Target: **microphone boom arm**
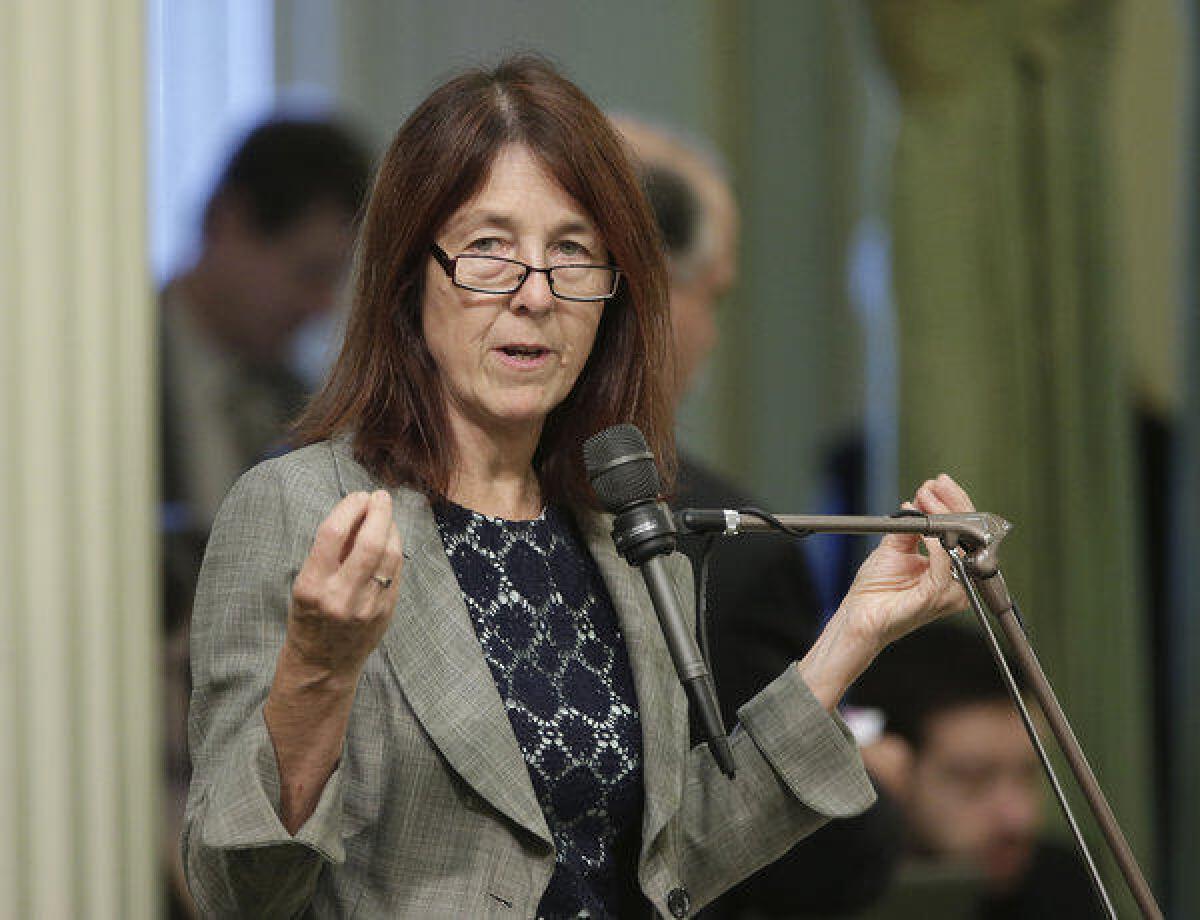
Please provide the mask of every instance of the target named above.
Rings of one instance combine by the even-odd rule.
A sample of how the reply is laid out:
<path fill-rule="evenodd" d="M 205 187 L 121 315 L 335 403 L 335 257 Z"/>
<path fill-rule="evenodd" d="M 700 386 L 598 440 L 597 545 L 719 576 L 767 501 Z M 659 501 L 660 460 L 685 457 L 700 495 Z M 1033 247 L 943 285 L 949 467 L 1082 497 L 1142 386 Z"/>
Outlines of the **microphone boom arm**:
<path fill-rule="evenodd" d="M 983 609 L 985 605 L 999 622 L 1029 686 L 1039 704 L 1145 919 L 1160 920 L 1163 916 L 1149 886 L 1026 635 L 1000 570 L 996 550 L 1013 525 L 996 514 L 977 512 L 932 515 L 906 510 L 892 516 L 770 515 L 755 509 L 684 509 L 674 513 L 676 527 L 681 534 L 720 534 L 725 536 L 783 531 L 799 537 L 819 533 L 861 534 L 914 533 L 938 538 L 950 555 L 957 579 L 963 582 L 969 600 L 1071 830 L 1098 897 L 1108 916 L 1115 918 L 1116 913 L 1012 675 Z"/>
<path fill-rule="evenodd" d="M 985 512 L 977 512 L 930 515 L 915 511 L 906 511 L 890 516 L 798 515 L 786 514 L 771 517 L 789 530 L 813 533 L 869 534 L 912 533 L 949 539 L 952 545 L 964 545 L 970 552 L 998 544 L 1011 529 L 1011 524 L 999 516 Z M 676 526 L 680 533 L 702 534 L 715 533 L 728 535 L 758 532 L 778 532 L 779 527 L 752 510 L 704 509 L 685 509 L 674 513 Z"/>

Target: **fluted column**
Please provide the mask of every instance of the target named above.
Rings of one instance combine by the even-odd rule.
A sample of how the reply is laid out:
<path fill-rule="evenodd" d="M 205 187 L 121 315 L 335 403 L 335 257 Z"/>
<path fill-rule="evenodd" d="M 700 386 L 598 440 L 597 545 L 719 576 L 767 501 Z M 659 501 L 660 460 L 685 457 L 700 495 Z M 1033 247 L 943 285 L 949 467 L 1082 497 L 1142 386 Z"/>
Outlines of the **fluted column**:
<path fill-rule="evenodd" d="M 143 918 L 157 914 L 158 701 L 154 518 L 154 316 L 146 266 L 144 165 L 143 8 L 139 0 L 15 0 L 0 4 L 0 480 L 0 887 L 0 917 Z"/>

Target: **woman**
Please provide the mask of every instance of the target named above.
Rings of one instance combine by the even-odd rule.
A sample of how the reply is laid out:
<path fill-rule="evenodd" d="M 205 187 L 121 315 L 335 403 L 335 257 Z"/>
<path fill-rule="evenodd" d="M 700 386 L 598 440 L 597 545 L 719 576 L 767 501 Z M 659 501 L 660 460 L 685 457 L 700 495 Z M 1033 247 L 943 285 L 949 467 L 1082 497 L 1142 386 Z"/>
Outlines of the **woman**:
<path fill-rule="evenodd" d="M 737 779 L 721 776 L 705 749 L 688 750 L 686 705 L 644 590 L 617 553 L 585 483 L 579 452 L 584 437 L 621 420 L 639 425 L 659 459 L 671 459 L 664 270 L 648 210 L 612 127 L 578 89 L 541 62 L 518 58 L 489 73 L 468 73 L 436 90 L 400 129 L 383 162 L 363 226 L 353 309 L 342 354 L 300 427 L 309 446 L 250 471 L 231 492 L 213 529 L 193 617 L 191 737 L 194 771 L 183 844 L 192 892 L 205 915 L 293 916 L 530 917 L 688 915 L 830 818 L 859 812 L 874 798 L 854 746 L 832 713 L 841 695 L 885 642 L 962 603 L 940 548 L 921 556 L 915 540 L 885 540 L 810 653 L 743 708 L 733 739 Z M 921 487 L 915 503 L 927 513 L 970 508 L 963 491 L 943 478 Z"/>

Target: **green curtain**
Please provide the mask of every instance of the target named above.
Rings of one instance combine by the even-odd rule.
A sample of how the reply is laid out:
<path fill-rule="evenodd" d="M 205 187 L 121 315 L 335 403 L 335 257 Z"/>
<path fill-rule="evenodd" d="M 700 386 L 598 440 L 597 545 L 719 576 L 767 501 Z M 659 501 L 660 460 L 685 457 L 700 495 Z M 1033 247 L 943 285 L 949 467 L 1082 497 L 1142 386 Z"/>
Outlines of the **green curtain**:
<path fill-rule="evenodd" d="M 871 18 L 883 60 L 898 90 L 901 118 L 895 154 L 891 208 L 898 329 L 901 494 L 909 494 L 921 478 L 947 470 L 967 485 L 979 507 L 1000 513 L 1016 525 L 1002 552 L 1007 578 L 1024 613 L 1032 641 L 1143 867 L 1151 872 L 1149 691 L 1139 565 L 1131 406 L 1118 307 L 1112 295 L 1112 188 L 1106 169 L 1108 81 L 1113 38 L 1114 4 L 1095 0 L 870 0 Z M 1090 828 L 1090 817 L 1076 795 L 1080 820 Z"/>
<path fill-rule="evenodd" d="M 1200 720 L 1197 716 L 1200 700 L 1200 568 L 1196 563 L 1196 547 L 1200 532 L 1200 268 L 1191 256 L 1200 241 L 1200 180 L 1196 177 L 1200 156 L 1200 13 L 1193 3 L 1186 19 L 1190 33 L 1188 72 L 1189 94 L 1186 127 L 1185 233 L 1186 273 L 1182 328 L 1185 392 L 1174 485 L 1178 486 L 1178 499 L 1173 505 L 1173 543 L 1169 557 L 1175 581 L 1171 619 L 1174 741 L 1171 790 L 1172 822 L 1169 855 L 1172 888 L 1169 912 L 1170 917 L 1200 917 L 1200 805 Z"/>

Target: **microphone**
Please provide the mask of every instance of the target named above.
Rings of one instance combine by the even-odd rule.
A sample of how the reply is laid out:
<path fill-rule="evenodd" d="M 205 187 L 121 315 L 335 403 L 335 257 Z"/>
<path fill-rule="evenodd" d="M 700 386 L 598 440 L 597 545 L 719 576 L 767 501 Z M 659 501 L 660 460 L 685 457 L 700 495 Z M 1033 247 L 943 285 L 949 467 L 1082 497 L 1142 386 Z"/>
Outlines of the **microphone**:
<path fill-rule="evenodd" d="M 711 752 L 722 772 L 732 779 L 735 774 L 735 764 L 705 660 L 699 650 L 694 634 L 687 626 L 676 590 L 663 558 L 676 549 L 676 529 L 671 513 L 658 498 L 661 486 L 655 461 L 639 428 L 624 423 L 604 430 L 590 437 L 582 446 L 588 478 L 603 507 L 614 514 L 612 536 L 617 549 L 643 576 L 665 640 L 681 682 L 704 733 Z"/>

